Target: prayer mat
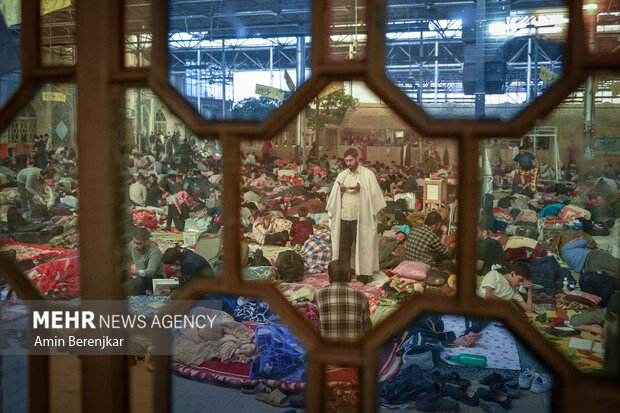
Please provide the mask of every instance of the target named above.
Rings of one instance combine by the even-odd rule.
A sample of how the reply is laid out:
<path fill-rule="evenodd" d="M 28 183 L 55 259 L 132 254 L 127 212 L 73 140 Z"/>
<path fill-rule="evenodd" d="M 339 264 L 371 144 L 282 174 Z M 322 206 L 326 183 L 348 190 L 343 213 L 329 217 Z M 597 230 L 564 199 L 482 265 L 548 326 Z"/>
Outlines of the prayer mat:
<path fill-rule="evenodd" d="M 459 364 L 446 360 L 448 356 L 457 355 L 465 353 L 469 354 L 482 355 L 487 358 L 487 368 L 510 370 L 521 370 L 521 365 L 519 359 L 519 355 L 515 339 L 508 329 L 500 325 L 496 322 L 491 322 L 483 331 L 483 336 L 473 347 L 462 347 L 446 348 L 441 355 L 442 360 L 449 364 Z M 463 316 L 445 315 L 442 317 L 445 331 L 454 331 L 457 337 L 461 336 L 465 329 L 465 319 Z"/>
<path fill-rule="evenodd" d="M 583 331 L 580 334 L 569 337 L 558 337 L 550 334 L 546 334 L 545 331 L 549 326 L 549 320 L 558 317 L 562 317 L 569 320 L 577 312 L 570 310 L 555 309 L 557 310 L 545 310 L 547 316 L 546 321 L 542 323 L 536 320 L 537 314 L 528 314 L 531 324 L 542 333 L 549 342 L 570 361 L 574 364 L 577 369 L 585 374 L 602 373 L 604 366 L 604 353 L 569 348 L 570 338 L 574 337 L 589 340 L 601 341 L 601 335 Z"/>

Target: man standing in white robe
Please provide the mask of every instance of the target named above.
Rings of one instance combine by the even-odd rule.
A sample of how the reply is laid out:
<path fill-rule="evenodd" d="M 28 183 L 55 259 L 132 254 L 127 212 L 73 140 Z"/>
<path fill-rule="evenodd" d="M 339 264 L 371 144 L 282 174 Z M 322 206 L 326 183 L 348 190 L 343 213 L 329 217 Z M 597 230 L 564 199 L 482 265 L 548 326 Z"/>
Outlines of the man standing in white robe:
<path fill-rule="evenodd" d="M 360 165 L 357 151 L 353 148 L 348 148 L 343 155 L 347 168 L 338 175 L 332 188 L 326 208 L 330 221 L 333 260 L 342 260 L 355 270 L 358 281 L 367 283 L 374 272 L 379 270 L 378 240 L 377 231 L 377 213 L 386 206 L 382 192 L 375 176 L 370 170 Z"/>

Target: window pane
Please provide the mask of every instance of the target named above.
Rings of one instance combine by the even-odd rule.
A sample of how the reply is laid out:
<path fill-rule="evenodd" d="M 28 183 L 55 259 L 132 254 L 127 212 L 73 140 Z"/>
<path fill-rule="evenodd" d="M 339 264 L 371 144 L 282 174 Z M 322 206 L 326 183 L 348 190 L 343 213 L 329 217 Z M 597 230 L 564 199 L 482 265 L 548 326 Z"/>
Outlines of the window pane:
<path fill-rule="evenodd" d="M 480 282 L 488 278 L 492 264 L 506 262 L 525 265 L 531 275 L 533 308 L 527 312 L 533 325 L 582 372 L 596 374 L 618 374 L 607 361 L 617 357 L 617 346 L 602 345 L 616 340 L 612 294 L 620 265 L 617 219 L 619 215 L 617 193 L 617 132 L 620 126 L 616 114 L 619 100 L 610 89 L 619 82 L 617 78 L 591 77 L 533 129 L 519 139 L 493 139 L 485 142 L 481 151 L 483 200 L 479 232 Z M 519 296 L 527 300 L 528 290 L 523 286 Z M 511 271 L 509 267 L 499 272 L 505 279 Z"/>
<path fill-rule="evenodd" d="M 150 66 L 152 42 L 151 11 L 152 5 L 150 1 L 125 0 L 125 34 L 126 38 L 125 49 L 125 65 L 129 67 L 135 67 Z"/>
<path fill-rule="evenodd" d="M 547 89 L 562 73 L 562 62 L 568 22 L 566 6 L 561 1 L 549 0 L 536 3 L 535 7 L 529 2 L 487 1 L 466 4 L 456 8 L 453 3 L 389 0 L 386 27 L 386 74 L 403 92 L 432 116 L 439 118 L 487 118 L 510 119 Z"/>
<path fill-rule="evenodd" d="M 306 0 L 297 0 L 284 3 L 250 2 L 242 0 L 224 2 L 200 1 L 177 1 L 171 4 L 169 11 L 169 81 L 204 118 L 217 120 L 263 120 L 309 77 L 310 21 L 310 2 Z M 267 104 L 270 108 L 264 112 L 248 114 L 248 107 Z"/>
<path fill-rule="evenodd" d="M 457 142 L 449 139 L 429 139 L 413 130 L 387 107 L 360 81 L 333 82 L 286 128 L 270 140 L 242 143 L 242 196 L 241 221 L 244 228 L 244 249 L 249 250 L 249 259 L 243 273 L 246 278 L 273 280 L 287 299 L 306 314 L 308 304 L 321 313 L 330 304 L 326 301 L 320 304 L 319 291 L 330 286 L 329 263 L 339 258 L 348 264 L 333 268 L 335 272 L 343 272 L 344 282 L 351 273 L 349 286 L 364 293 L 368 301 L 372 324 L 376 325 L 405 300 L 421 294 L 455 295 L 454 254 L 456 239 Z M 343 221 L 351 221 L 343 204 L 330 203 L 330 198 L 342 197 L 338 185 L 346 175 L 345 150 L 355 149 L 359 163 L 368 174 L 368 180 L 360 190 L 360 196 L 376 195 L 376 220 L 369 210 L 357 212 L 368 214 L 364 226 L 354 225 L 343 235 Z M 333 340 L 356 341 L 371 323 L 363 324 L 360 317 L 349 332 L 326 324 L 319 327 L 324 335 Z M 347 250 L 354 260 L 349 265 Z M 430 273 L 433 283 L 425 281 Z M 328 209 L 333 217 L 330 223 Z"/>
<path fill-rule="evenodd" d="M 585 32 L 587 43 L 592 52 L 610 54 L 616 54 L 620 53 L 620 7 L 617 2 L 606 0 L 592 1 L 594 0 L 587 0 L 583 2 L 583 12 Z"/>
<path fill-rule="evenodd" d="M 76 34 L 76 12 L 75 5 L 68 0 L 64 0 L 53 2 L 45 1 L 41 0 L 41 60 L 44 65 L 57 66 L 74 65 L 77 59 Z"/>
<path fill-rule="evenodd" d="M 2 134 L 8 137 L 9 156 L 2 168 L 2 214 L 7 226 L 3 230 L 7 236 L 0 249 L 14 256 L 20 267 L 42 294 L 51 299 L 65 300 L 80 297 L 79 236 L 77 228 L 79 203 L 78 194 L 76 127 L 76 87 L 70 84 L 48 84 L 39 91 L 36 96 L 18 115 Z"/>
<path fill-rule="evenodd" d="M 17 88 L 19 84 L 21 77 L 20 44 L 21 1 L 15 1 L 10 4 L 6 3 L 4 4 L 0 3 L 0 13 L 2 18 L 0 20 L 0 47 L 3 57 L 3 64 L 0 70 L 0 107 L 4 104 Z M 0 147 L 1 157 L 6 157 L 6 152 L 7 137 L 3 134 L 0 138 Z"/>
<path fill-rule="evenodd" d="M 187 328 L 184 332 L 172 333 L 172 399 L 173 411 L 182 412 L 200 410 L 209 405 L 209 412 L 251 411 L 268 412 L 281 411 L 282 407 L 303 408 L 307 365 L 305 348 L 280 317 L 271 311 L 267 302 L 251 297 L 237 297 L 209 294 L 187 313 L 197 316 L 205 315 L 214 320 L 212 328 Z"/>
<path fill-rule="evenodd" d="M 342 60 L 361 59 L 365 57 L 366 37 L 366 2 L 363 0 L 332 0 L 328 2 L 328 14 L 330 34 L 329 35 L 329 49 L 328 53 L 329 57 L 335 60 Z"/>
<path fill-rule="evenodd" d="M 467 410 L 469 406 L 486 411 L 500 407 L 517 411 L 551 412 L 551 393 L 553 389 L 553 380 L 546 368 L 513 335 L 502 323 L 498 321 L 445 314 L 428 313 L 411 324 L 384 347 L 380 355 L 378 403 L 383 407 L 407 406 L 422 411 L 457 411 L 461 407 Z"/>
<path fill-rule="evenodd" d="M 205 272 L 213 276 L 220 270 L 222 249 L 220 196 L 222 192 L 221 149 L 217 139 L 198 139 L 169 109 L 150 89 L 130 89 L 125 93 L 124 132 L 125 141 L 122 149 L 125 161 L 123 175 L 126 179 L 127 213 L 127 239 L 129 243 L 128 270 L 131 277 L 126 284 L 127 294 L 145 298 L 145 295 L 170 295 L 171 291 L 184 285 L 193 277 Z M 167 281 L 178 281 L 178 285 L 157 287 Z"/>

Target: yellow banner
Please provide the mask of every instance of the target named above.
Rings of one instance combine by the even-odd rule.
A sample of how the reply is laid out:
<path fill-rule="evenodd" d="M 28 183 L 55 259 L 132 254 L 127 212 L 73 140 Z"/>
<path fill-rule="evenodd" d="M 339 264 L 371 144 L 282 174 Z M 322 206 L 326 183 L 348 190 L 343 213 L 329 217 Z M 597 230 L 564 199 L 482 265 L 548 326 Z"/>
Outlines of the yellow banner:
<path fill-rule="evenodd" d="M 539 76 L 541 80 L 550 84 L 556 81 L 559 77 L 560 76 L 545 67 L 541 67 L 540 74 Z"/>
<path fill-rule="evenodd" d="M 62 93 L 54 92 L 42 92 L 42 100 L 45 101 L 49 101 L 66 102 L 66 97 L 67 96 Z"/>
<path fill-rule="evenodd" d="M 264 85 L 258 84 L 256 84 L 255 91 L 256 94 L 261 95 L 272 98 L 277 100 L 281 100 L 283 99 L 285 94 L 282 90 L 272 87 Z"/>
<path fill-rule="evenodd" d="M 3 0 L 0 4 L 0 12 L 3 16 L 8 27 L 22 23 L 21 22 L 21 0 Z M 71 5 L 71 0 L 41 0 L 41 7 L 40 5 L 41 16 L 57 10 L 65 8 Z"/>
<path fill-rule="evenodd" d="M 611 88 L 612 96 L 616 96 L 620 95 L 620 82 L 616 82 L 616 83 L 611 84 Z"/>
<path fill-rule="evenodd" d="M 319 99 L 324 97 L 339 90 L 344 88 L 344 82 L 342 81 L 336 81 L 338 82 L 333 82 L 328 85 L 323 91 L 319 93 L 318 97 Z"/>
<path fill-rule="evenodd" d="M 294 92 L 296 88 L 294 83 L 287 70 L 285 68 L 284 73 L 284 75 L 285 81 L 289 90 L 292 92 Z"/>

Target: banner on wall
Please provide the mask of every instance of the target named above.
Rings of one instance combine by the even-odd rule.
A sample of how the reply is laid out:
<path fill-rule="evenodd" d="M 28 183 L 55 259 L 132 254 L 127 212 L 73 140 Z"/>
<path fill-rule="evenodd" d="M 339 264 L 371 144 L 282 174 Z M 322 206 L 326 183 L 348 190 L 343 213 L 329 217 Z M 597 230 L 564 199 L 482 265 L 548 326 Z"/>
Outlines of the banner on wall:
<path fill-rule="evenodd" d="M 548 69 L 544 67 L 541 67 L 539 78 L 545 82 L 550 84 L 555 82 L 559 77 L 559 75 Z"/>
<path fill-rule="evenodd" d="M 282 100 L 283 99 L 285 94 L 282 90 L 272 87 L 264 85 L 258 84 L 256 84 L 255 91 L 256 94 L 268 97 L 274 99 L 278 100 Z"/>
<path fill-rule="evenodd" d="M 3 0 L 0 4 L 0 11 L 8 27 L 22 23 L 21 22 L 21 6 L 22 0 Z M 65 8 L 71 5 L 71 0 L 41 0 L 40 13 L 43 15 Z"/>
<path fill-rule="evenodd" d="M 45 101 L 49 101 L 66 102 L 66 97 L 67 96 L 62 93 L 54 92 L 42 92 L 42 100 Z"/>

